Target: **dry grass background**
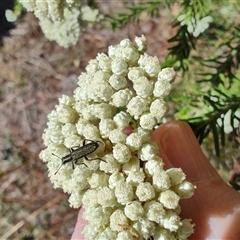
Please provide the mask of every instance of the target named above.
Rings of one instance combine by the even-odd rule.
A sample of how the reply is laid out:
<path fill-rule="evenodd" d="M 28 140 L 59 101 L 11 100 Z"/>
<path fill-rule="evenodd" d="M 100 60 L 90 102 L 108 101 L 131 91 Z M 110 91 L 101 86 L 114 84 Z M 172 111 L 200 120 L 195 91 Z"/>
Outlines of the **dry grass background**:
<path fill-rule="evenodd" d="M 106 52 L 109 45 L 114 44 L 125 38 L 134 38 L 134 36 L 144 34 L 148 40 L 149 53 L 157 55 L 160 60 L 166 55 L 168 46 L 167 41 L 172 35 L 173 31 L 170 25 L 171 15 L 167 12 L 162 12 L 158 19 L 144 20 L 136 24 L 115 32 L 104 29 L 89 29 L 81 36 L 77 45 L 67 49 L 62 48 L 55 43 L 45 39 L 38 25 L 38 21 L 32 14 L 28 13 L 16 22 L 16 28 L 11 31 L 11 36 L 4 39 L 4 46 L 0 48 L 0 112 L 1 116 L 0 127 L 0 157 L 1 161 L 0 170 L 0 239 L 70 239 L 76 222 L 78 210 L 68 207 L 68 196 L 59 189 L 55 190 L 48 179 L 47 169 L 38 156 L 39 152 L 44 148 L 41 137 L 43 131 L 46 126 L 47 116 L 58 102 L 58 98 L 63 94 L 70 95 L 76 86 L 78 76 L 84 69 L 90 59 L 94 58 L 98 52 Z"/>

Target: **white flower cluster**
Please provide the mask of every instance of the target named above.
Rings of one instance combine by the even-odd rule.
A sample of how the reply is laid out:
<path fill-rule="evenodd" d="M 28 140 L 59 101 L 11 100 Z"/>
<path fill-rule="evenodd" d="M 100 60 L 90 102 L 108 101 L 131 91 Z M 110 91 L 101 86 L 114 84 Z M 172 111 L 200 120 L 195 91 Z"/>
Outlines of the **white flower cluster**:
<path fill-rule="evenodd" d="M 43 135 L 44 144 L 48 147 L 41 152 L 40 156 L 47 164 L 49 171 L 49 176 L 55 187 L 60 187 L 71 195 L 69 201 L 71 206 L 77 208 L 83 204 L 85 211 L 84 218 L 88 220 L 90 224 L 84 228 L 85 239 L 148 239 L 152 237 L 156 239 L 187 239 L 193 232 L 193 226 L 190 219 L 181 219 L 179 215 L 181 210 L 179 203 L 180 199 L 192 197 L 195 186 L 187 181 L 182 170 L 178 168 L 173 168 L 166 171 L 163 168 L 163 160 L 159 157 L 156 145 L 150 141 L 151 134 L 166 112 L 167 106 L 164 97 L 169 94 L 175 73 L 172 68 L 160 69 L 160 63 L 156 57 L 149 56 L 146 52 L 146 38 L 142 37 L 136 37 L 134 43 L 127 39 L 121 41 L 119 45 L 109 47 L 108 54 L 99 54 L 96 59 L 90 61 L 85 72 L 79 76 L 79 86 L 75 91 L 73 97 L 64 96 L 59 100 L 59 104 L 49 116 L 48 126 Z M 75 168 L 72 167 L 71 160 L 75 161 Z"/>
<path fill-rule="evenodd" d="M 194 17 L 189 20 L 186 16 L 186 15 L 183 14 L 178 17 L 178 21 L 180 21 L 182 26 L 185 25 L 187 25 L 188 32 L 192 33 L 194 37 L 197 37 L 207 29 L 208 29 L 210 24 L 213 20 L 214 19 L 210 16 L 207 16 L 200 19 L 198 19 Z"/>
<path fill-rule="evenodd" d="M 99 21 L 102 18 L 97 9 L 94 10 L 87 6 L 81 8 L 81 4 L 79 0 L 63 0 L 59 1 L 53 0 L 18 0 L 28 12 L 34 12 L 35 16 L 39 18 L 39 24 L 44 34 L 48 39 L 52 41 L 56 41 L 60 46 L 67 48 L 72 45 L 76 44 L 83 28 L 80 24 L 80 20 L 88 22 L 88 21 L 93 22 Z"/>

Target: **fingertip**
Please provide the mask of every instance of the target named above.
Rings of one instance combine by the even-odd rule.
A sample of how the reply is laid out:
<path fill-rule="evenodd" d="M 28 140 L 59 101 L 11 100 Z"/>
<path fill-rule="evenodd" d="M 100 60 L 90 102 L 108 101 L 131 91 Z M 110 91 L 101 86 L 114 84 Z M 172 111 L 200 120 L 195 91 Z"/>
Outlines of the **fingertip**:
<path fill-rule="evenodd" d="M 159 146 L 160 152 L 163 156 L 167 157 L 168 161 L 175 167 L 179 167 L 183 169 L 189 179 L 197 181 L 212 178 L 219 178 L 217 173 L 203 153 L 197 140 L 193 132 L 190 127 L 186 122 L 174 120 L 161 125 L 152 135 L 152 140 L 156 142 Z"/>
<path fill-rule="evenodd" d="M 83 214 L 84 210 L 82 206 L 80 210 L 79 210 L 77 222 L 73 233 L 71 239 L 72 240 L 84 240 L 84 234 L 83 236 L 82 232 L 84 228 L 88 223 L 88 221 L 87 221 L 83 218 Z"/>

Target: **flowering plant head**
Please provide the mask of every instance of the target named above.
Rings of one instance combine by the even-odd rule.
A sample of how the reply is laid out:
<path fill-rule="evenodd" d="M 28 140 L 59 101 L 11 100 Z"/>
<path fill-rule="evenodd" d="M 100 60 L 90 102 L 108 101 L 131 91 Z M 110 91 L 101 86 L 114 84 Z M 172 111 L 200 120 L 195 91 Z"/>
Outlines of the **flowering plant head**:
<path fill-rule="evenodd" d="M 74 92 L 73 97 L 62 96 L 55 110 L 48 115 L 48 126 L 43 135 L 44 144 L 48 147 L 39 155 L 49 168 L 49 176 L 55 188 L 60 187 L 66 192 L 70 194 L 69 202 L 72 207 L 78 208 L 83 204 L 85 209 L 84 218 L 89 221 L 83 232 L 86 239 L 148 239 L 152 237 L 156 239 L 187 239 L 193 232 L 193 225 L 189 219 L 181 219 L 179 215 L 180 211 L 179 200 L 193 196 L 194 187 L 186 178 L 182 170 L 178 168 L 173 168 L 166 171 L 162 168 L 164 164 L 159 156 L 157 147 L 150 139 L 151 133 L 162 121 L 163 117 L 167 110 L 167 105 L 163 98 L 170 92 L 175 73 L 172 68 L 161 69 L 158 59 L 146 53 L 147 46 L 145 36 L 136 37 L 133 42 L 128 39 L 122 40 L 119 45 L 109 47 L 108 54 L 99 54 L 95 59 L 90 61 L 85 72 L 80 75 L 78 85 Z M 74 169 L 70 161 L 73 160 Z M 61 160 L 54 155 L 60 156 Z M 96 147 L 90 151 L 92 146 Z M 78 156 L 83 156 L 79 160 Z"/>
<path fill-rule="evenodd" d="M 99 22 L 103 17 L 99 12 L 98 9 L 92 9 L 88 6 L 82 6 L 82 1 L 76 0 L 63 0 L 59 1 L 55 0 L 18 0 L 26 10 L 33 13 L 39 20 L 39 24 L 46 38 L 52 41 L 56 41 L 61 47 L 67 48 L 71 46 L 76 44 L 81 34 L 84 30 L 86 25 L 90 25 L 95 22 Z"/>

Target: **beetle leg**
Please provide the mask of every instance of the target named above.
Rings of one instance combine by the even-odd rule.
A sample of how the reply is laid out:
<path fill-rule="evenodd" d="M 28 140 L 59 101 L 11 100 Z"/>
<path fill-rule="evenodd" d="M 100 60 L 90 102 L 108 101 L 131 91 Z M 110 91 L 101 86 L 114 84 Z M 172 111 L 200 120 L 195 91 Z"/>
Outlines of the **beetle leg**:
<path fill-rule="evenodd" d="M 84 163 L 77 164 L 78 160 L 76 160 L 75 163 L 77 165 L 81 165 L 82 164 L 86 167 L 88 168 L 88 166 Z"/>
<path fill-rule="evenodd" d="M 73 161 L 71 161 L 72 163 L 72 167 L 74 170 L 75 167 Z"/>
<path fill-rule="evenodd" d="M 90 159 L 86 156 L 84 156 L 85 159 L 89 161 L 96 160 L 98 160 L 106 162 L 106 161 L 100 158 L 96 158 Z"/>
<path fill-rule="evenodd" d="M 69 147 L 70 153 L 75 150 L 73 149 L 75 148 L 79 148 L 79 146 L 72 146 L 70 149 Z"/>

